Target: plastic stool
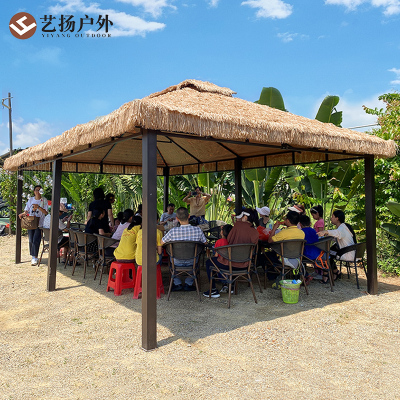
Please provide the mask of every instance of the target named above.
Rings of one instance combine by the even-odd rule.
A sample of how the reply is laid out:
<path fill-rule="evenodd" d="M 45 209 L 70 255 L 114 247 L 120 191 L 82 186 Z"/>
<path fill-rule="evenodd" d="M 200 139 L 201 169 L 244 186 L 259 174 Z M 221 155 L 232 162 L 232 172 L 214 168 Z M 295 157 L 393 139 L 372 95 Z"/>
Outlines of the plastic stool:
<path fill-rule="evenodd" d="M 109 276 L 107 286 L 107 292 L 110 288 L 114 288 L 114 295 L 117 296 L 121 295 L 121 291 L 124 289 L 133 288 L 135 287 L 135 282 L 136 274 L 135 267 L 134 263 L 122 263 L 114 261 L 110 267 Z M 132 280 L 129 276 L 129 270 L 133 271 L 132 272 Z M 116 275 L 114 280 L 113 275 L 115 270 Z"/>
<path fill-rule="evenodd" d="M 143 266 L 139 265 L 137 270 L 135 287 L 133 296 L 134 300 L 139 298 L 139 294 L 142 293 L 142 267 Z M 161 298 L 161 293 L 165 294 L 164 287 L 162 281 L 161 265 L 157 263 L 157 278 L 156 287 L 157 291 L 156 293 L 157 299 Z"/>

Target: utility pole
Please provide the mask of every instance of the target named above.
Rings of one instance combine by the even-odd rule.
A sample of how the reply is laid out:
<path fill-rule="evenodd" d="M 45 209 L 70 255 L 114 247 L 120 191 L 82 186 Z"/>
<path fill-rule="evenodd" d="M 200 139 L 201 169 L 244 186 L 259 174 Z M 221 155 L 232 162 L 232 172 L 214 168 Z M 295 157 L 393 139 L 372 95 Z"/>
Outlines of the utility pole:
<path fill-rule="evenodd" d="M 4 98 L 2 100 L 2 106 L 6 107 L 9 111 L 9 132 L 10 150 L 10 158 L 13 154 L 12 139 L 12 117 L 11 98 L 11 93 L 8 93 L 8 98 Z M 7 105 L 3 102 L 6 100 L 8 99 L 8 105 Z"/>

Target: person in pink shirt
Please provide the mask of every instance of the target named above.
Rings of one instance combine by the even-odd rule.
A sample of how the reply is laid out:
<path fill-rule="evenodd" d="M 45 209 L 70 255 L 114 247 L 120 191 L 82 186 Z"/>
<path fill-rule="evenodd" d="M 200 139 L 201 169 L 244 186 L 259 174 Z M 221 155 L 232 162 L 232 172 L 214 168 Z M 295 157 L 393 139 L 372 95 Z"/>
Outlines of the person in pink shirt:
<path fill-rule="evenodd" d="M 325 225 L 323 217 L 323 209 L 321 205 L 317 205 L 317 206 L 312 207 L 310 211 L 312 216 L 316 221 L 313 227 L 317 233 L 322 231 L 325 229 Z"/>

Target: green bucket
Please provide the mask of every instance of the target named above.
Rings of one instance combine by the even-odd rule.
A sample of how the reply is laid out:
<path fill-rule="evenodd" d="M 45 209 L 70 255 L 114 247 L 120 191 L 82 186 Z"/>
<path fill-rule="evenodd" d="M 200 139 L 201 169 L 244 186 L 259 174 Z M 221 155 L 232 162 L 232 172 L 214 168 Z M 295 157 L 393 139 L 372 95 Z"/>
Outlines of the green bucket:
<path fill-rule="evenodd" d="M 283 301 L 284 302 L 289 304 L 293 304 L 298 303 L 299 296 L 299 292 L 301 283 L 297 283 L 295 284 L 290 280 L 282 280 L 278 283 L 280 283 Z"/>

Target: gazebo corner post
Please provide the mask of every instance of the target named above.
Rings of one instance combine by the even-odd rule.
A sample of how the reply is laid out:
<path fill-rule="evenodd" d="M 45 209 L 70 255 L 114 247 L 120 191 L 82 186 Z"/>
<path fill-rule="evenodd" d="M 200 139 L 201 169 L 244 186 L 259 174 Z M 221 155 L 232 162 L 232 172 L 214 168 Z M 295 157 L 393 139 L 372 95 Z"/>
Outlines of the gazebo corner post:
<path fill-rule="evenodd" d="M 164 167 L 163 170 L 163 175 L 164 179 L 163 181 L 164 193 L 164 197 L 163 210 L 164 212 L 168 209 L 167 208 L 169 201 L 169 182 L 170 172 L 169 167 Z"/>
<path fill-rule="evenodd" d="M 234 160 L 234 168 L 235 179 L 234 177 L 235 185 L 235 210 L 236 214 L 240 214 L 242 209 L 242 190 L 241 181 L 242 163 L 242 159 L 238 157 Z"/>
<path fill-rule="evenodd" d="M 17 183 L 17 187 L 16 210 L 16 242 L 15 259 L 15 263 L 17 264 L 21 263 L 21 236 L 22 234 L 21 221 L 18 216 L 22 211 L 22 199 L 23 187 L 23 183 L 22 179 L 19 179 L 20 174 L 23 178 L 23 170 L 17 171 L 16 175 Z M 11 220 L 9 228 L 11 234 Z"/>
<path fill-rule="evenodd" d="M 367 290 L 369 294 L 374 295 L 378 294 L 377 264 L 376 237 L 376 220 L 375 197 L 374 163 L 374 156 L 365 156 L 365 202 L 366 224 L 366 236 L 367 258 Z"/>
<path fill-rule="evenodd" d="M 56 288 L 57 254 L 58 250 L 59 219 L 59 210 L 60 198 L 62 167 L 62 159 L 53 160 L 53 179 L 51 211 L 50 237 L 49 246 L 47 289 L 49 291 L 54 291 Z"/>
<path fill-rule="evenodd" d="M 151 350 L 157 348 L 157 314 L 156 291 L 156 232 L 157 228 L 156 223 L 157 199 L 157 131 L 142 129 L 142 178 L 143 184 L 142 193 L 143 197 L 142 222 L 143 235 L 142 252 L 142 348 L 145 350 Z"/>

